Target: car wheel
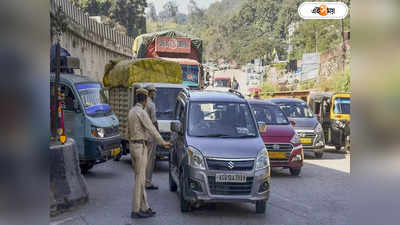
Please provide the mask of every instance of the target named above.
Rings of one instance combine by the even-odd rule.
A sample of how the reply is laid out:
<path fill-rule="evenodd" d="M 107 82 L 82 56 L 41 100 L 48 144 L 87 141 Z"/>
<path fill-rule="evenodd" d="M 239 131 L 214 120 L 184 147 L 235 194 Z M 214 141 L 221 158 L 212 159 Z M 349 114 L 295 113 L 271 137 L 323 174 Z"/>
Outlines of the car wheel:
<path fill-rule="evenodd" d="M 180 189 L 179 193 L 180 199 L 180 204 L 181 212 L 189 212 L 190 210 L 190 202 L 184 199 L 184 192 L 183 190 L 185 189 L 184 184 L 183 177 L 181 174 L 180 179 Z"/>
<path fill-rule="evenodd" d="M 256 213 L 258 214 L 262 214 L 266 212 L 266 201 L 264 200 L 260 200 L 262 201 L 257 201 L 256 204 Z"/>
<path fill-rule="evenodd" d="M 171 162 L 169 162 L 169 190 L 172 192 L 176 192 L 177 190 L 177 185 L 173 179 L 172 177 L 171 170 Z"/>
<path fill-rule="evenodd" d="M 85 163 L 87 164 L 82 164 L 80 165 L 81 173 L 83 174 L 87 174 L 89 170 L 93 168 L 94 164 L 90 163 Z"/>
<path fill-rule="evenodd" d="M 301 172 L 301 168 L 290 168 L 290 172 L 292 176 L 299 176 Z"/>
<path fill-rule="evenodd" d="M 323 157 L 323 152 L 315 152 L 314 154 L 316 159 L 317 157 L 319 159 Z"/>

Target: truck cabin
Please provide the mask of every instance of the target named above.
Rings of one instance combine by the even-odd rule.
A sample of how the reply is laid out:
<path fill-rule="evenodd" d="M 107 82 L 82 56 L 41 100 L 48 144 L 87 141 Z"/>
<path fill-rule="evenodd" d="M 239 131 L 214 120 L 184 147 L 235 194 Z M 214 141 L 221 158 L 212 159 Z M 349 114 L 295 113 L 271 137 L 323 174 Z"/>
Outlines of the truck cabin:
<path fill-rule="evenodd" d="M 198 89 L 202 86 L 201 73 L 202 72 L 201 68 L 201 64 L 195 60 L 191 59 L 181 58 L 163 58 L 161 59 L 178 62 L 181 66 L 182 72 L 182 84 L 187 86 L 191 89 Z"/>
<path fill-rule="evenodd" d="M 218 77 L 219 78 L 215 78 L 214 81 L 214 86 L 217 87 L 226 87 L 230 88 L 231 86 L 231 80 L 230 78 L 226 78 Z"/>

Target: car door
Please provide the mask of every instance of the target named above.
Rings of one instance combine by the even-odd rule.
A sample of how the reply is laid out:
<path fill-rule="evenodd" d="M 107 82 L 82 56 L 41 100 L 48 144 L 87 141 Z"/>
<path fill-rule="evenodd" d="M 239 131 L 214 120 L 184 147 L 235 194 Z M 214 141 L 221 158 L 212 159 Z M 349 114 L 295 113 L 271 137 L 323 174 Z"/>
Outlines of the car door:
<path fill-rule="evenodd" d="M 170 160 L 171 166 L 176 168 L 177 164 L 177 158 L 178 150 L 180 143 L 179 144 L 181 137 L 180 139 L 180 134 L 179 134 L 175 131 L 171 131 L 171 141 L 172 147 L 170 151 Z M 182 104 L 180 100 L 176 100 L 175 117 L 175 121 L 180 121 L 180 116 L 182 112 Z"/>
<path fill-rule="evenodd" d="M 84 113 L 77 95 L 70 86 L 61 83 L 61 91 L 64 93 L 65 99 L 63 107 L 64 113 L 63 112 L 64 122 L 64 126 L 65 132 L 68 137 L 72 137 L 75 141 L 77 145 L 80 156 L 80 158 L 84 158 L 84 138 L 85 128 Z"/>

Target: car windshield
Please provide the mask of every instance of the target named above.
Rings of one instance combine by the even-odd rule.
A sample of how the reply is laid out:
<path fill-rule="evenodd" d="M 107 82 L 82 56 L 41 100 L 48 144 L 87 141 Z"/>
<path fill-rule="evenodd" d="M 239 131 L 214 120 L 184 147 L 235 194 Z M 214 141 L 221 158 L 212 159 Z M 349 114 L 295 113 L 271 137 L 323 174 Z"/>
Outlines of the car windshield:
<path fill-rule="evenodd" d="M 176 98 L 181 90 L 183 89 L 181 88 L 157 88 L 157 94 L 155 98 L 156 112 L 157 119 L 164 120 L 170 120 L 174 119 L 174 113 L 176 102 Z"/>
<path fill-rule="evenodd" d="M 335 98 L 334 102 L 334 106 L 333 110 L 335 114 L 350 114 L 350 98 Z"/>
<path fill-rule="evenodd" d="M 252 108 L 257 122 L 264 122 L 268 125 L 287 125 L 290 123 L 289 122 L 281 109 L 277 106 L 256 105 L 252 105 Z"/>
<path fill-rule="evenodd" d="M 256 137 L 258 134 L 252 115 L 248 105 L 243 103 L 224 103 L 206 102 L 198 103 L 194 102 L 190 104 L 189 113 L 188 132 L 190 136 L 205 137 L 239 138 L 244 137 Z"/>
<path fill-rule="evenodd" d="M 111 110 L 109 106 L 106 102 L 105 98 L 101 93 L 101 85 L 97 83 L 80 83 L 75 85 L 78 91 L 82 101 L 85 110 L 88 114 L 105 113 L 111 112 Z"/>
<path fill-rule="evenodd" d="M 313 113 L 312 112 L 306 103 L 302 102 L 281 102 L 279 104 L 282 110 L 285 112 L 286 116 L 293 118 L 311 118 L 313 117 Z"/>
<path fill-rule="evenodd" d="M 216 80 L 215 82 L 215 86 L 218 87 L 229 87 L 229 81 L 227 80 Z"/>

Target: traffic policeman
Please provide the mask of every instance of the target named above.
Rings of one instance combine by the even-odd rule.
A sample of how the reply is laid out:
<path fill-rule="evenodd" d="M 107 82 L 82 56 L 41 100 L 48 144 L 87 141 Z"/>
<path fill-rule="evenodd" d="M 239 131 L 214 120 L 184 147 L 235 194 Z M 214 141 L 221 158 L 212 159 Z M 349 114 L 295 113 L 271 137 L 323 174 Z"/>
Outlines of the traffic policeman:
<path fill-rule="evenodd" d="M 133 195 L 131 218 L 147 218 L 155 215 L 155 212 L 148 206 L 147 197 L 145 189 L 145 173 L 147 165 L 148 148 L 148 135 L 151 135 L 158 144 L 162 145 L 169 150 L 170 143 L 163 140 L 156 128 L 151 121 L 145 109 L 147 101 L 148 91 L 144 89 L 137 89 L 136 94 L 137 104 L 130 110 L 128 118 L 129 128 L 130 147 L 129 147 L 132 160 L 132 165 L 134 169 L 135 181 Z"/>
<path fill-rule="evenodd" d="M 148 148 L 148 162 L 146 170 L 146 189 L 152 190 L 156 190 L 159 188 L 158 187 L 152 184 L 152 176 L 156 161 L 156 149 L 157 145 L 155 140 L 154 139 L 151 135 L 149 135 L 148 140 L 149 143 Z M 156 115 L 156 106 L 154 102 L 154 100 L 156 96 L 156 89 L 153 84 L 152 86 L 151 84 L 145 87 L 145 88 L 148 92 L 147 102 L 146 107 L 146 111 L 148 114 L 152 122 L 157 129 L 158 131 L 158 125 Z"/>

